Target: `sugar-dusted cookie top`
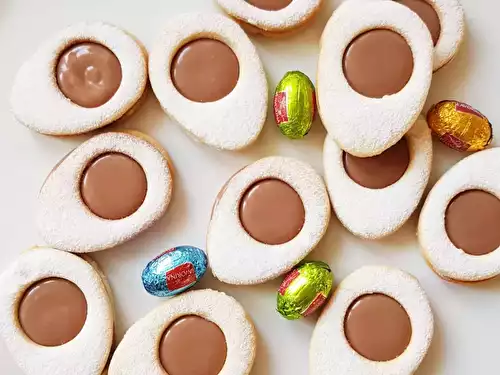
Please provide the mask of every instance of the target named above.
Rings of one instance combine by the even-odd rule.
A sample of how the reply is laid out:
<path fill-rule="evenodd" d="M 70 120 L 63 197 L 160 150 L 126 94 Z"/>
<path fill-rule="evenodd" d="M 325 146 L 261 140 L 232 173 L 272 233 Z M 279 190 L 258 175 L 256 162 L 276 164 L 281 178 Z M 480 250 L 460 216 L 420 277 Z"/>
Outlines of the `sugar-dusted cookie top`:
<path fill-rule="evenodd" d="M 433 314 L 425 293 L 415 278 L 402 270 L 381 266 L 365 266 L 352 273 L 340 283 L 321 315 L 313 333 L 310 346 L 310 375 L 339 375 L 362 374 L 393 375 L 410 375 L 414 373 L 427 353 L 432 340 L 434 329 Z"/>
<path fill-rule="evenodd" d="M 319 114 L 329 134 L 343 150 L 355 156 L 364 157 L 378 155 L 398 142 L 416 121 L 421 112 L 429 90 L 432 76 L 433 46 L 429 31 L 422 20 L 412 11 L 403 5 L 390 1 L 347 1 L 336 9 L 326 26 L 321 39 L 321 47 L 318 65 L 317 90 Z"/>
<path fill-rule="evenodd" d="M 423 255 L 435 272 L 446 279 L 469 282 L 481 281 L 497 276 L 500 272 L 500 238 L 498 228 L 500 224 L 500 148 L 492 148 L 469 156 L 458 163 L 442 176 L 429 193 L 420 215 L 418 229 L 418 236 Z"/>
<path fill-rule="evenodd" d="M 92 23 L 78 23 L 63 30 L 45 42 L 21 67 L 16 76 L 11 93 L 11 107 L 16 119 L 31 129 L 45 134 L 56 135 L 70 135 L 83 133 L 99 128 L 119 119 L 136 104 L 144 92 L 147 81 L 147 63 L 145 53 L 137 41 L 126 32 L 109 24 L 96 22 Z"/>
<path fill-rule="evenodd" d="M 335 213 L 344 226 L 355 235 L 365 238 L 374 239 L 386 236 L 398 230 L 410 217 L 417 207 L 422 197 L 428 182 L 432 164 L 432 143 L 431 132 L 424 117 L 420 117 L 412 128 L 398 143 L 379 155 L 373 157 L 361 158 L 349 154 L 341 149 L 334 140 L 327 136 L 325 142 L 323 154 L 323 163 L 326 183 Z"/>
<path fill-rule="evenodd" d="M 108 371 L 109 375 L 162 375 L 166 373 L 185 375 L 199 374 L 214 375 L 248 375 L 252 368 L 256 352 L 256 339 L 253 325 L 248 318 L 242 306 L 233 298 L 223 293 L 208 289 L 188 292 L 168 300 L 135 323 L 127 332 L 113 355 Z"/>
<path fill-rule="evenodd" d="M 252 284 L 261 283 L 276 277 L 288 271 L 307 255 L 319 242 L 327 230 L 331 211 L 329 199 L 323 180 L 311 166 L 293 158 L 277 157 L 267 157 L 247 166 L 232 177 L 222 189 L 215 202 L 207 236 L 207 251 L 213 274 L 221 281 L 232 284 Z"/>
<path fill-rule="evenodd" d="M 166 152 L 153 140 L 139 132 L 117 133 L 112 132 L 95 136 L 76 148 L 61 161 L 48 176 L 40 191 L 37 221 L 39 232 L 46 243 L 59 249 L 79 253 L 98 251 L 118 245 L 137 235 L 155 223 L 165 212 L 169 204 L 173 187 L 172 174 Z"/>
<path fill-rule="evenodd" d="M 233 150 L 244 148 L 256 140 L 262 129 L 267 116 L 268 90 L 266 77 L 257 50 L 241 28 L 233 21 L 226 17 L 216 14 L 200 14 L 196 13 L 178 16 L 166 22 L 151 52 L 149 70 L 152 87 L 163 109 L 197 140 L 218 149 Z"/>
<path fill-rule="evenodd" d="M 241 23 L 252 32 L 267 35 L 276 35 L 299 27 L 311 19 L 319 9 L 323 0 L 220 0 L 216 0 L 220 7 L 232 17 Z"/>
<path fill-rule="evenodd" d="M 70 373 L 77 375 L 101 375 L 110 353 L 113 340 L 113 327 L 114 323 L 112 303 L 106 282 L 93 266 L 78 256 L 50 248 L 35 248 L 24 253 L 0 275 L 0 333 L 3 337 L 12 356 L 24 372 L 29 375 L 66 375 Z"/>
<path fill-rule="evenodd" d="M 465 21 L 464 12 L 459 0 L 394 0 L 406 6 L 419 15 L 428 28 L 431 34 L 434 46 L 434 71 L 438 70 L 449 62 L 455 57 L 459 50 L 463 40 L 465 32 Z"/>

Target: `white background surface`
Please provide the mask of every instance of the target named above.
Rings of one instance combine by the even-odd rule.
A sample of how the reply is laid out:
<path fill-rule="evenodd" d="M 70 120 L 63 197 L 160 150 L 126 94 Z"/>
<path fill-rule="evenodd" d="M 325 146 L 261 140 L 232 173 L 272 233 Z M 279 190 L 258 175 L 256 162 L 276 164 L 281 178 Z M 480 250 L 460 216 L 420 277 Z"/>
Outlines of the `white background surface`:
<path fill-rule="evenodd" d="M 47 174 L 62 156 L 91 135 L 57 138 L 39 135 L 16 123 L 9 112 L 8 98 L 14 75 L 22 62 L 29 57 L 43 40 L 66 25 L 83 20 L 102 20 L 116 24 L 136 35 L 149 48 L 165 21 L 178 13 L 190 11 L 219 12 L 210 0 L 90 0 L 80 1 L 58 0 L 0 0 L 0 7 L 0 167 L 0 233 L 1 237 L 0 268 L 13 261 L 21 251 L 40 242 L 33 221 L 38 189 Z M 125 123 L 111 126 L 106 129 L 135 128 L 154 136 L 169 151 L 176 168 L 175 194 L 168 213 L 156 226 L 129 243 L 94 255 L 110 280 L 116 300 L 117 336 L 120 340 L 126 329 L 163 300 L 148 295 L 142 288 L 140 274 L 147 262 L 165 249 L 177 245 L 188 244 L 204 248 L 206 230 L 213 201 L 222 184 L 239 168 L 264 156 L 281 155 L 293 156 L 309 162 L 318 170 L 322 171 L 321 153 L 325 131 L 318 120 L 306 139 L 293 142 L 281 136 L 271 116 L 256 144 L 240 153 L 220 152 L 194 142 L 181 131 L 180 127 L 163 113 L 150 91 L 145 107 Z M 354 238 L 334 217 L 325 238 L 309 258 L 327 261 L 334 271 L 337 282 L 361 265 L 382 264 L 397 266 L 416 275 L 428 294 L 435 312 L 436 330 L 433 346 L 417 374 L 473 375 L 498 373 L 500 364 L 498 341 L 500 334 L 500 279 L 471 286 L 450 284 L 439 279 L 426 265 L 419 252 L 416 237 L 416 215 L 398 233 L 384 240 L 372 242 Z M 500 126 L 499 96 L 500 92 L 500 27 L 498 2 L 491 0 L 463 0 L 468 26 L 466 41 L 456 60 L 435 75 L 427 107 L 440 100 L 453 98 L 467 102 L 486 114 L 493 124 Z M 294 322 L 285 321 L 275 311 L 275 293 L 281 280 L 253 287 L 236 287 L 220 284 L 208 272 L 199 287 L 209 287 L 227 292 L 239 300 L 254 320 L 258 333 L 258 353 L 252 375 L 306 375 L 308 366 L 308 346 L 316 317 Z M 286 71 L 296 68 L 315 78 L 320 33 L 332 11 L 341 1 L 327 1 L 310 27 L 296 35 L 282 39 L 253 38 L 265 66 L 271 91 Z M 464 156 L 436 142 L 432 183 L 455 162 Z M 0 373 L 8 375 L 22 374 L 0 341 Z"/>

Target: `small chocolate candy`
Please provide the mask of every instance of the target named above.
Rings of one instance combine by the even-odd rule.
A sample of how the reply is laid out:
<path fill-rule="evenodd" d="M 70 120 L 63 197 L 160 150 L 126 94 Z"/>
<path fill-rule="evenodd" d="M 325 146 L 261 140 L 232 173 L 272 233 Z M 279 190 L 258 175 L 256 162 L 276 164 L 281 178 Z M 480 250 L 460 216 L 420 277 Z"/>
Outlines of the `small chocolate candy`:
<path fill-rule="evenodd" d="M 302 264 L 291 271 L 285 278 L 279 289 L 277 297 L 277 309 L 280 314 L 287 319 L 294 320 L 311 314 L 324 304 L 332 289 L 333 281 L 333 275 L 330 268 L 326 263 L 319 261 L 311 261 Z"/>
<path fill-rule="evenodd" d="M 147 292 L 155 296 L 162 297 L 169 297 L 180 293 L 190 288 L 202 278 L 206 271 L 207 267 L 207 258 L 204 252 L 200 249 L 190 246 L 179 246 L 166 251 L 148 263 L 142 274 L 143 285 Z"/>
<path fill-rule="evenodd" d="M 289 138 L 294 139 L 299 139 L 305 136 L 309 131 L 313 122 L 316 110 L 316 103 L 315 90 L 312 82 L 306 75 L 299 71 L 293 71 L 285 74 L 276 89 L 274 97 L 274 112 L 275 120 L 283 134 Z"/>
<path fill-rule="evenodd" d="M 438 136 L 441 142 L 445 144 L 449 147 L 458 151 L 468 151 L 470 152 L 482 150 L 491 143 L 493 135 L 491 124 L 485 116 L 467 104 L 456 101 L 440 101 L 430 109 L 427 115 L 427 120 L 430 127 Z"/>

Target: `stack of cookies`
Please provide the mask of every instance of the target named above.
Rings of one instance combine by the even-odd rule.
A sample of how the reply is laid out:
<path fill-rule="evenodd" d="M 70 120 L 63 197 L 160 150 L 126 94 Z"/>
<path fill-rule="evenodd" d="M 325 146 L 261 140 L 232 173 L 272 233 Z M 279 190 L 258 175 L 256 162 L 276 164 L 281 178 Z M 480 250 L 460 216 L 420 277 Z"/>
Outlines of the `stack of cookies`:
<path fill-rule="evenodd" d="M 351 1 L 345 2 L 335 10 L 322 35 L 317 77 L 318 110 L 327 132 L 323 154 L 325 180 L 334 211 L 342 224 L 355 235 L 367 239 L 379 239 L 397 231 L 411 216 L 421 201 L 429 180 L 433 155 L 431 130 L 421 113 L 431 85 L 433 73 L 452 60 L 460 47 L 464 34 L 464 13 L 457 0 Z M 310 373 L 314 375 L 339 374 L 414 374 L 429 348 L 433 334 L 433 315 L 426 297 L 417 280 L 404 272 L 384 267 L 364 267 L 353 273 L 340 284 L 322 314 L 314 332 L 310 349 Z M 449 258 L 442 255 L 443 240 L 437 244 L 436 240 L 447 236 L 443 226 L 438 234 L 428 218 L 421 226 L 429 258 L 438 259 L 439 269 L 449 274 Z M 428 203 L 422 217 L 443 215 L 445 206 Z M 483 273 L 489 275 L 496 271 L 493 260 Z M 430 200 L 442 200 L 443 193 L 431 193 Z M 463 184 L 453 190 L 458 193 Z"/>

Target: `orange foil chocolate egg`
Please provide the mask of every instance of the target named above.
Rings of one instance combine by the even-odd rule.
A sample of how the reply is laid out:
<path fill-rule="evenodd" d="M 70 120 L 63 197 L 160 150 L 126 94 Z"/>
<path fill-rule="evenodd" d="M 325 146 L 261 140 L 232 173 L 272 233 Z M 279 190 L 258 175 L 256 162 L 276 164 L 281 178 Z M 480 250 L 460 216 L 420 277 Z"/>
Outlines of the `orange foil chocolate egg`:
<path fill-rule="evenodd" d="M 427 115 L 428 124 L 441 141 L 449 147 L 459 151 L 467 151 L 472 152 L 482 150 L 490 144 L 493 136 L 492 128 L 491 124 L 487 118 L 477 110 L 466 104 L 461 102 L 448 100 L 439 102 L 430 109 Z"/>

